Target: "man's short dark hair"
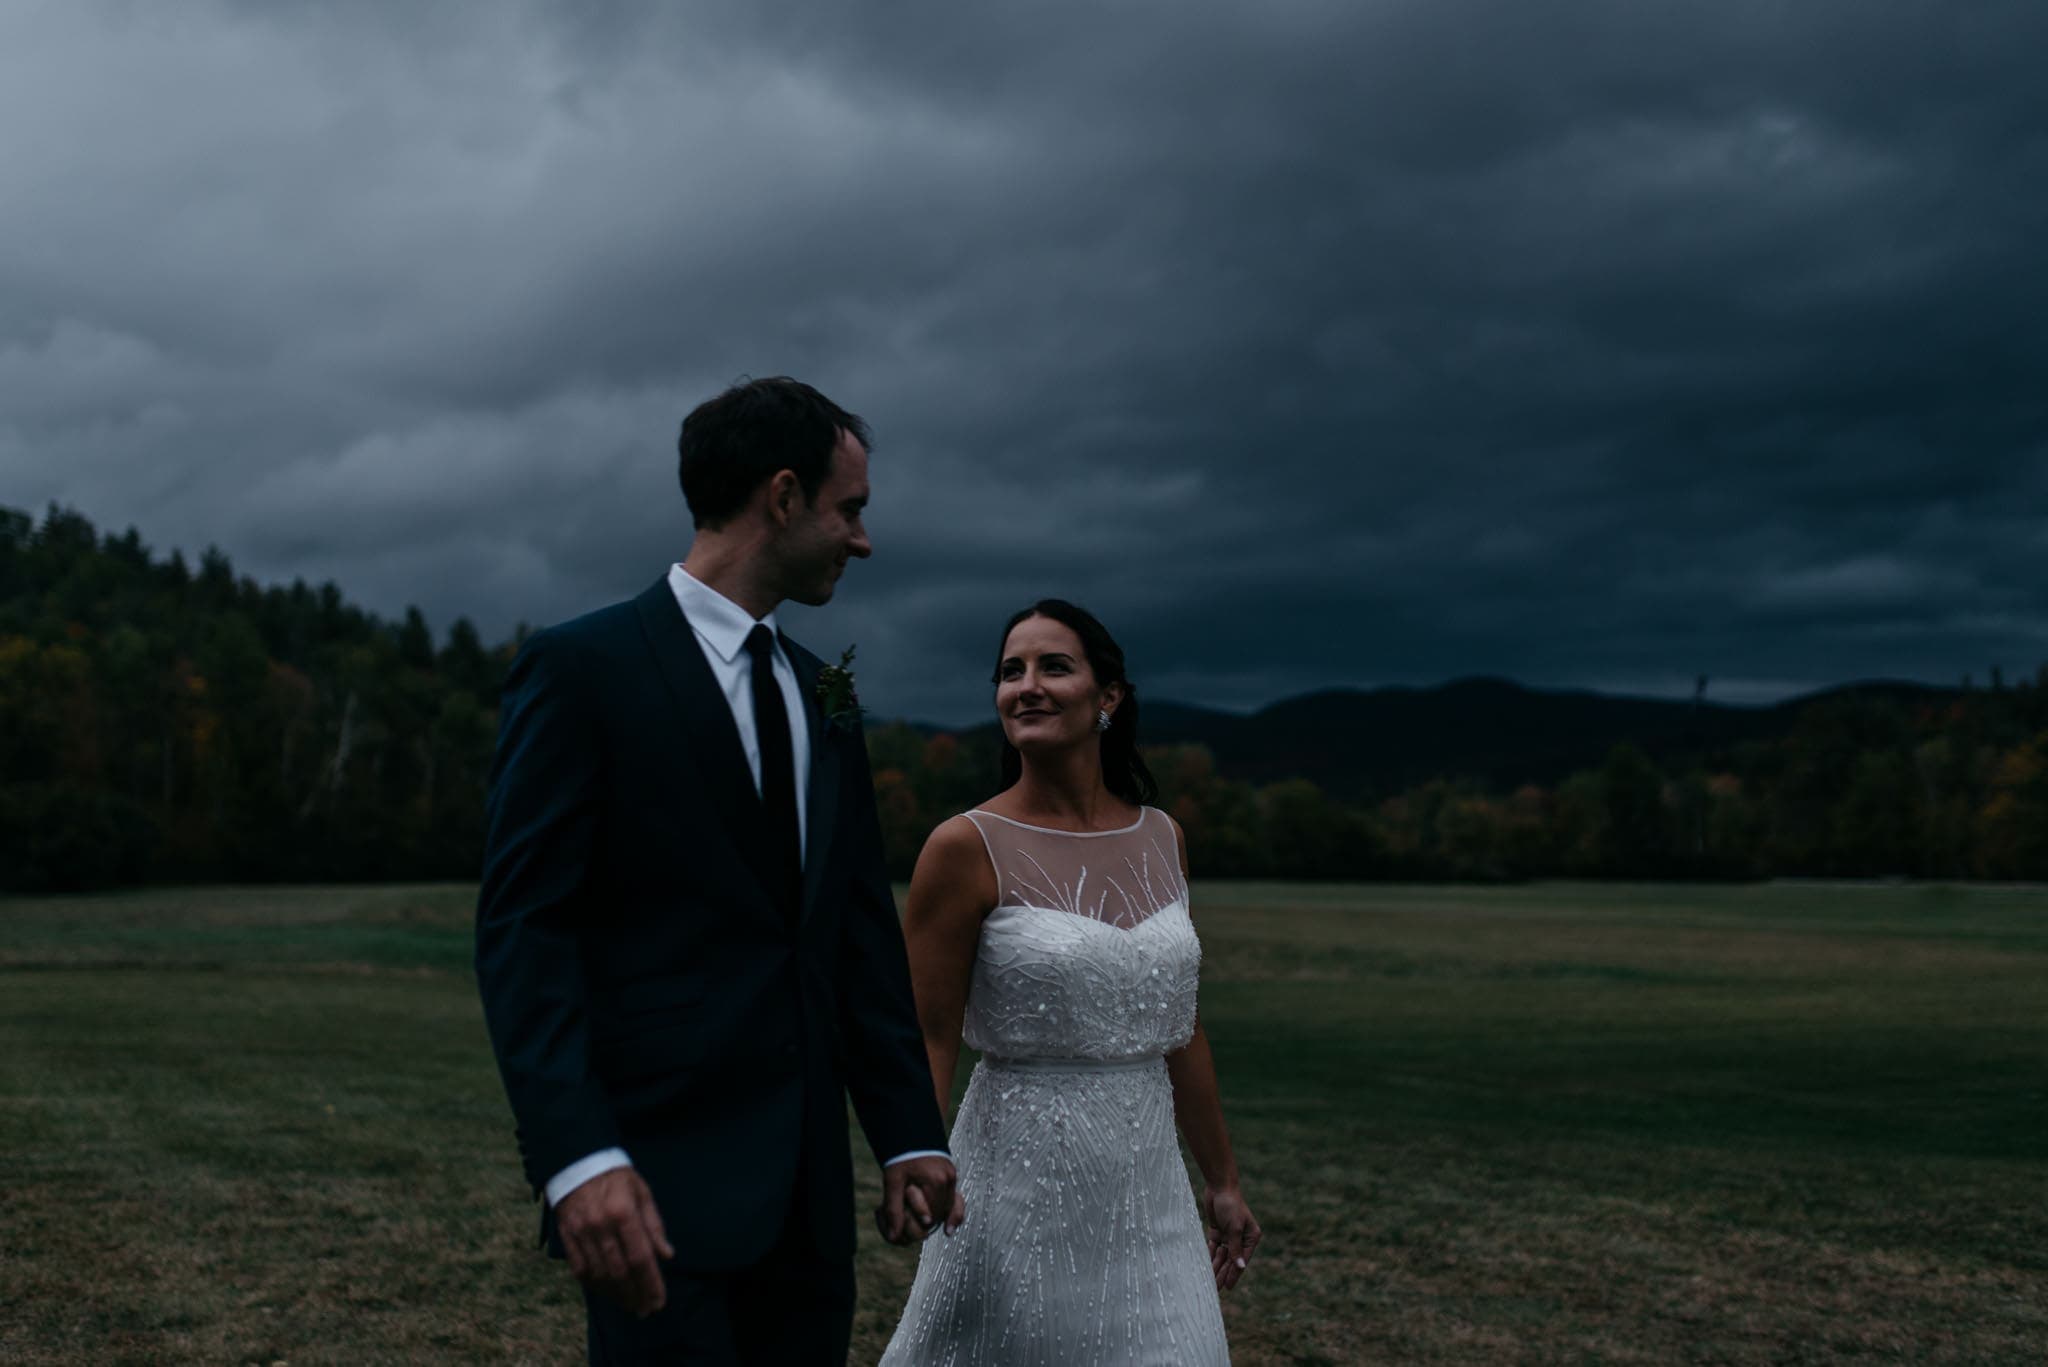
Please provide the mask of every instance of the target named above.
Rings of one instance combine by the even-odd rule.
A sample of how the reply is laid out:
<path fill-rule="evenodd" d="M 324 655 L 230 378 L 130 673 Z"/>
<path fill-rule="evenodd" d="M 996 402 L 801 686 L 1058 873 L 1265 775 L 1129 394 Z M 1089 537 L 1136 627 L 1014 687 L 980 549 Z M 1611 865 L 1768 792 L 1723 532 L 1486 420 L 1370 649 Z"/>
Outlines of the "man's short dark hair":
<path fill-rule="evenodd" d="M 718 528 L 740 512 L 753 492 L 783 468 L 794 472 L 808 502 L 813 502 L 831 470 L 832 454 L 843 431 L 868 448 L 871 444 L 869 429 L 860 417 L 844 410 L 810 386 L 787 376 L 745 380 L 695 408 L 684 420 L 678 441 L 679 481 L 697 528 Z"/>

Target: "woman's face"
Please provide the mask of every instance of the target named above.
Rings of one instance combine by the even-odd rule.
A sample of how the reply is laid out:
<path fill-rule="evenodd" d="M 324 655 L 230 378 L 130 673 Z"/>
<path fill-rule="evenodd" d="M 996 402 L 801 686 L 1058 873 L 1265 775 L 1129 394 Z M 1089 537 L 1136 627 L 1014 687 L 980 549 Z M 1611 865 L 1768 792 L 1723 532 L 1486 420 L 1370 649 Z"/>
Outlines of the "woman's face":
<path fill-rule="evenodd" d="M 1093 739 L 1099 710 L 1114 712 L 1123 695 L 1120 685 L 1098 686 L 1077 633 L 1052 618 L 1033 616 L 1017 624 L 1006 639 L 997 673 L 996 708 L 1007 740 L 1020 751 L 1060 749 Z"/>

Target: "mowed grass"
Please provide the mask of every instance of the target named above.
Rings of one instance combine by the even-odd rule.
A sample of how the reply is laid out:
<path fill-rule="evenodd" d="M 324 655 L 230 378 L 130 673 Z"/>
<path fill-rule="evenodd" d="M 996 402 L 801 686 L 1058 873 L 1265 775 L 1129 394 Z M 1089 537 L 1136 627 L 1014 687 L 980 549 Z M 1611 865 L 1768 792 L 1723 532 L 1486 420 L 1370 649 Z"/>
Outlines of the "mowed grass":
<path fill-rule="evenodd" d="M 1429 888 L 1200 884 L 1194 905 L 1205 940 L 1204 1004 L 1248 1193 L 1269 1234 L 1251 1277 L 1224 1302 L 1237 1363 L 2026 1363 L 2048 1362 L 2048 892 L 2032 889 L 1858 886 Z M 580 1303 L 564 1271 L 541 1258 L 467 968 L 471 890 L 461 887 L 176 890 L 80 899 L 0 901 L 0 1362 L 574 1362 L 582 1353 Z M 864 1213 L 854 1362 L 878 1355 L 913 1273 L 913 1257 L 878 1245 Z M 877 1182 L 858 1146 L 865 1201 Z"/>

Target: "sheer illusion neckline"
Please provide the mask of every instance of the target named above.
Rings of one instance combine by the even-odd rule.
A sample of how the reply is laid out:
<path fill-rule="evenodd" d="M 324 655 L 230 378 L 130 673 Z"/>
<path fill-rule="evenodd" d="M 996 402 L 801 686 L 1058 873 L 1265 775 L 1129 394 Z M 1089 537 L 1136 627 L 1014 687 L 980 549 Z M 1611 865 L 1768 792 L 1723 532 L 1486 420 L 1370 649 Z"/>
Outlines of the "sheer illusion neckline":
<path fill-rule="evenodd" d="M 985 809 L 972 809 L 974 814 L 988 816 L 1011 825 L 1036 832 L 1086 838 L 1130 834 L 1145 824 L 1146 809 L 1140 805 L 1138 819 L 1127 826 L 1111 830 L 1095 831 L 1074 831 L 1036 825 L 1019 821 Z"/>
<path fill-rule="evenodd" d="M 1030 903 L 1002 903 L 989 910 L 985 919 L 992 919 L 1002 913 L 1041 913 L 1097 926 L 1114 935 L 1134 935 L 1153 923 L 1165 919 L 1175 910 L 1186 910 L 1188 901 L 1183 897 L 1175 897 L 1148 914 L 1127 922 L 1119 922 L 1061 908 Z"/>

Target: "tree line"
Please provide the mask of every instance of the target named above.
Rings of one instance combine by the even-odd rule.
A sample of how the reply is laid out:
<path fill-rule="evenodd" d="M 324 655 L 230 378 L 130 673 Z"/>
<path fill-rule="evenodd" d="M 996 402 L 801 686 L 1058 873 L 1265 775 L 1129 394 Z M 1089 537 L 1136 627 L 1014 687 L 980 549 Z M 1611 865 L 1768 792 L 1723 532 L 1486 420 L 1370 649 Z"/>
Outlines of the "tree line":
<path fill-rule="evenodd" d="M 41 520 L 0 507 L 0 889 L 31 892 L 154 882 L 470 879 L 481 864 L 483 796 L 494 744 L 498 685 L 519 639 L 487 647 L 466 619 L 437 640 L 416 608 L 394 623 L 349 604 L 336 584 L 260 586 L 211 548 L 195 564 L 151 554 L 136 531 L 102 534 L 80 513 L 55 507 Z M 1255 785 L 1221 774 L 1206 748 L 1184 744 L 1147 750 L 1166 807 L 1187 830 L 1192 864 L 1203 876 L 1324 879 L 1751 878 L 1777 875 L 2048 879 L 2048 669 L 2034 680 L 1921 699 L 1850 695 L 1813 702 L 1784 736 L 1659 764 L 1630 744 L 1554 786 L 1505 791 L 1448 776 L 1399 791 L 1343 802 L 1302 779 Z M 891 869 L 905 876 L 932 826 L 988 797 L 999 784 L 993 732 L 948 733 L 894 723 L 870 725 L 869 744 Z"/>
<path fill-rule="evenodd" d="M 1547 877 L 1672 880 L 1737 880 L 1780 876 L 2048 880 L 2048 681 L 1921 706 L 1886 698 L 1825 699 L 1802 711 L 1789 735 L 1663 769 L 1634 744 L 1617 744 L 1601 764 L 1550 786 L 1498 791 L 1476 781 L 1440 778 L 1374 800 L 1346 803 L 1301 778 L 1256 786 L 1221 775 L 1205 746 L 1180 744 L 1145 751 L 1161 787 L 1160 803 L 1185 829 L 1192 866 L 1207 877 L 1505 881 Z M 905 876 L 926 831 L 995 790 L 994 746 L 892 724 L 870 733 L 882 819 L 896 874 Z"/>
<path fill-rule="evenodd" d="M 83 515 L 54 507 L 39 525 L 19 511 L 0 508 L 0 887 L 18 890 L 120 885 L 148 881 L 311 881 L 469 878 L 480 866 L 483 791 L 494 741 L 496 694 L 511 647 L 486 648 L 472 624 L 458 620 L 439 644 L 416 609 L 394 624 L 349 604 L 335 584 L 260 587 L 212 548 L 191 566 L 180 553 L 154 558 L 135 530 L 101 536 Z"/>

